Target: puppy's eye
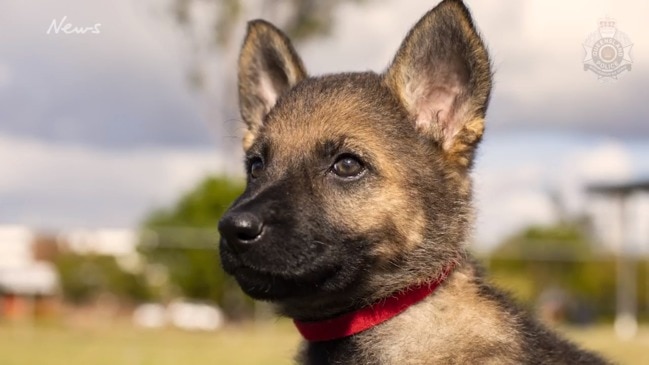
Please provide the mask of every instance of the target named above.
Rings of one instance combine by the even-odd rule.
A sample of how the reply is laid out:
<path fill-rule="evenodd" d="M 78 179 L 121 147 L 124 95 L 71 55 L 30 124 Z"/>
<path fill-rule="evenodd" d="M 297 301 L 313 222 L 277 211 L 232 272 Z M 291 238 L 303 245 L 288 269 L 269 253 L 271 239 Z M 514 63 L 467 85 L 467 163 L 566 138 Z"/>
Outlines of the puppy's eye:
<path fill-rule="evenodd" d="M 254 157 L 249 161 L 248 168 L 248 172 L 251 178 L 255 179 L 259 177 L 262 173 L 264 169 L 264 163 L 262 159 L 258 157 Z"/>
<path fill-rule="evenodd" d="M 332 171 L 338 176 L 344 178 L 351 178 L 359 176 L 365 169 L 363 165 L 356 157 L 348 155 L 343 155 L 334 163 L 332 167 Z"/>

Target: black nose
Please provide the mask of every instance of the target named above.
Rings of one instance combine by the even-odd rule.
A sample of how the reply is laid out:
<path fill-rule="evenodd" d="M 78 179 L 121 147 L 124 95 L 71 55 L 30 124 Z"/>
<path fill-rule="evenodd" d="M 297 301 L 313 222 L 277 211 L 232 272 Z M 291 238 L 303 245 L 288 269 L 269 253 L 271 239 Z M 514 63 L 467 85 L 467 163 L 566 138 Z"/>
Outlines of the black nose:
<path fill-rule="evenodd" d="M 263 223 L 260 217 L 250 212 L 230 212 L 223 217 L 219 223 L 219 230 L 221 235 L 225 240 L 225 244 L 237 252 L 241 252 L 245 250 L 261 236 L 263 231 Z"/>

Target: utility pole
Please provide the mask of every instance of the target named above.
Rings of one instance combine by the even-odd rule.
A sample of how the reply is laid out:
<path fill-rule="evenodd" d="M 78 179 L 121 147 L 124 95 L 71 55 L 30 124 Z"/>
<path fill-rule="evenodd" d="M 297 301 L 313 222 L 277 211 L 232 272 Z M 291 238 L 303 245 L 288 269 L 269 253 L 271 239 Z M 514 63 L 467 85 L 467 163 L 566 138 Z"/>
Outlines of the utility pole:
<path fill-rule="evenodd" d="M 614 246 L 617 252 L 616 271 L 616 313 L 614 326 L 617 337 L 624 340 L 632 339 L 636 334 L 638 328 L 637 317 L 636 280 L 635 260 L 631 255 L 628 248 L 628 231 L 627 222 L 628 222 L 626 209 L 628 195 L 624 192 L 619 192 L 613 195 L 615 200 L 617 221 L 616 228 Z"/>
<path fill-rule="evenodd" d="M 638 329 L 637 312 L 637 275 L 635 253 L 630 248 L 630 240 L 628 223 L 630 219 L 627 207 L 630 198 L 636 192 L 649 192 L 649 181 L 638 181 L 622 184 L 608 184 L 588 186 L 587 191 L 592 194 L 596 194 L 611 199 L 615 206 L 612 216 L 614 227 L 611 244 L 616 252 L 616 313 L 614 326 L 616 334 L 620 339 L 627 340 L 633 338 L 636 334 Z"/>

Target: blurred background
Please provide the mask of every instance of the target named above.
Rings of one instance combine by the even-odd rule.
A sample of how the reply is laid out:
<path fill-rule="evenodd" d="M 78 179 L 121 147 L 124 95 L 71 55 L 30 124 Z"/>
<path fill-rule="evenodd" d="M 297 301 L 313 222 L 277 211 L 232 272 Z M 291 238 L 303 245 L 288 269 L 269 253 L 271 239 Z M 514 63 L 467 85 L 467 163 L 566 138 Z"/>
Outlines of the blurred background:
<path fill-rule="evenodd" d="M 236 60 L 247 20 L 263 17 L 290 33 L 311 75 L 352 70 L 384 70 L 409 28 L 438 1 L 354 0 L 145 0 L 47 1 L 4 0 L 0 2 L 0 260 L 0 360 L 4 365 L 43 364 L 289 364 L 299 338 L 289 322 L 275 319 L 267 305 L 251 302 L 219 268 L 216 221 L 243 188 L 243 170 L 236 88 Z M 586 347 L 596 349 L 625 364 L 641 364 L 649 344 L 649 112 L 646 90 L 649 80 L 649 2 L 639 0 L 605 1 L 476 0 L 467 2 L 492 54 L 496 82 L 474 176 L 478 215 L 472 249 L 489 269 L 495 282 L 509 290 L 544 321 Z M 592 56 L 598 39 L 615 38 L 621 47 Z M 623 68 L 621 74 L 596 72 L 606 66 Z"/>

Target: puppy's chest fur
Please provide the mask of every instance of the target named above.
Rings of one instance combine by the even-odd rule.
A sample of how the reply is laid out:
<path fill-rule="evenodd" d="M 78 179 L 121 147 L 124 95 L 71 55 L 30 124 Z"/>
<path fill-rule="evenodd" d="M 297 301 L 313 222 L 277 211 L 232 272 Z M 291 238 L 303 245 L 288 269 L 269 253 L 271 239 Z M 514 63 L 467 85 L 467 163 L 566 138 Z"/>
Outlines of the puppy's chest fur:
<path fill-rule="evenodd" d="M 511 329 L 516 324 L 499 310 L 496 303 L 480 296 L 478 287 L 473 283 L 473 274 L 471 268 L 456 272 L 443 287 L 421 302 L 379 326 L 350 338 L 326 343 L 306 344 L 299 359 L 300 363 L 311 365 L 330 364 L 475 364 L 512 364 L 517 363 L 516 359 L 510 358 L 511 354 L 520 353 L 520 343 Z"/>
<path fill-rule="evenodd" d="M 424 300 L 384 323 L 350 338 L 320 343 L 305 343 L 297 359 L 299 364 L 310 365 L 334 364 L 339 365 L 369 365 L 480 364 L 582 364 L 595 365 L 608 363 L 597 355 L 583 350 L 543 327 L 527 313 L 516 306 L 503 294 L 485 283 L 473 264 L 466 264 L 451 275 L 445 285 Z"/>

